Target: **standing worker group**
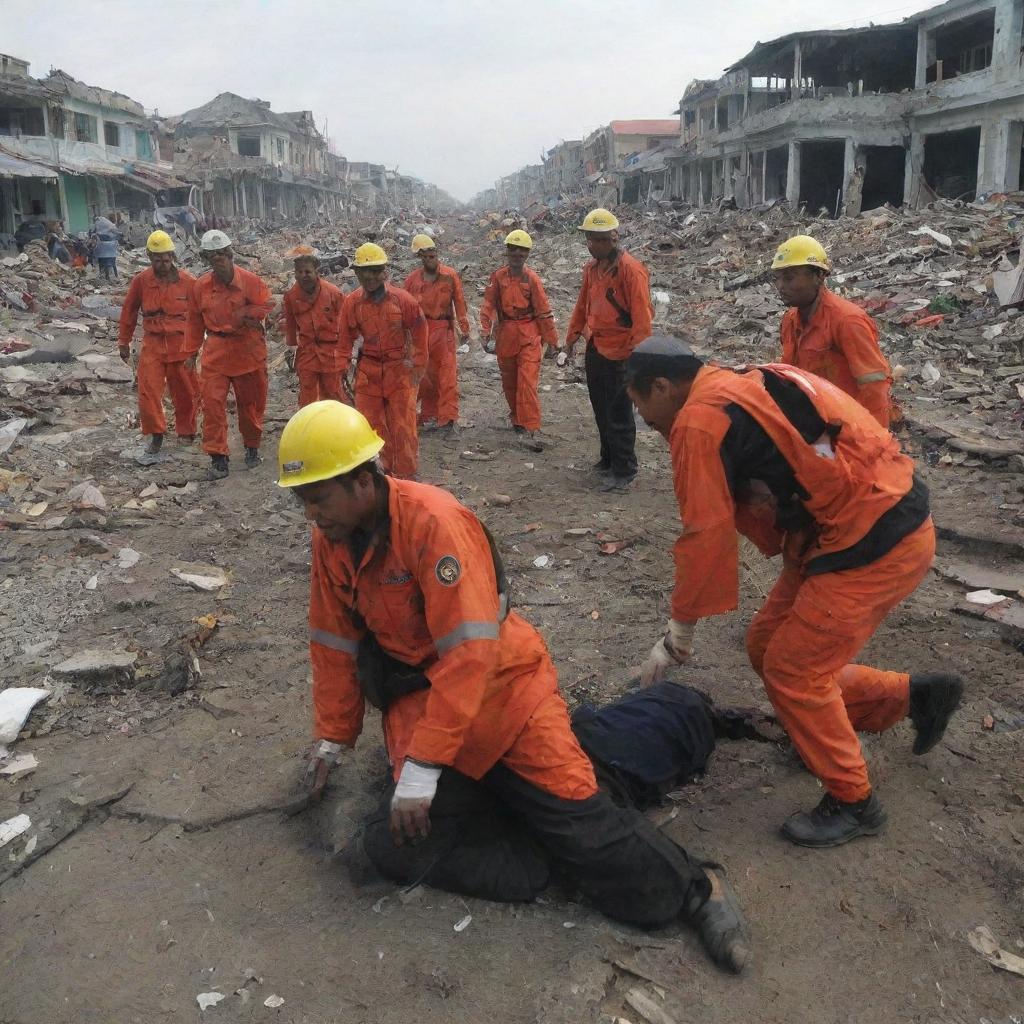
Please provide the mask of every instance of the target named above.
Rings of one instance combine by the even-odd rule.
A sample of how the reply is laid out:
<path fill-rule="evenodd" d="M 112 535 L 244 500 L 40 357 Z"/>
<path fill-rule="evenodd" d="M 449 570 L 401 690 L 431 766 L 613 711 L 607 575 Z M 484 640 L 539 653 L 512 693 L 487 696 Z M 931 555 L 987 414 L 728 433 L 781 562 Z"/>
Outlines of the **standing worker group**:
<path fill-rule="evenodd" d="M 618 247 L 618 219 L 608 210 L 599 207 L 588 214 L 579 229 L 585 233 L 587 247 L 593 259 L 584 269 L 582 285 L 566 335 L 566 345 L 570 356 L 577 341 L 586 336 L 585 369 L 590 399 L 600 440 L 600 457 L 594 469 L 606 477 L 603 490 L 624 490 L 637 475 L 634 409 L 625 387 L 625 361 L 637 344 L 651 335 L 652 312 L 648 275 L 643 264 Z"/>
<path fill-rule="evenodd" d="M 446 434 L 452 434 L 459 415 L 455 329 L 457 324 L 460 343 L 469 337 L 469 323 L 462 283 L 457 272 L 439 261 L 435 239 L 425 234 L 416 234 L 411 243 L 412 252 L 420 257 L 422 266 L 409 274 L 402 287 L 419 302 L 427 321 L 428 333 L 428 359 L 419 390 L 420 413 L 419 424 L 426 429 L 436 427 Z"/>
<path fill-rule="evenodd" d="M 682 530 L 674 549 L 676 571 L 670 618 L 664 638 L 656 642 L 641 671 L 642 682 L 656 681 L 691 656 L 696 621 L 736 609 L 738 601 L 737 530 L 754 540 L 766 555 L 783 554 L 783 572 L 747 632 L 747 653 L 798 753 L 827 791 L 815 810 L 793 814 L 783 825 L 783 835 L 801 846 L 833 846 L 883 830 L 887 817 L 872 789 L 856 730 L 881 732 L 909 715 L 916 730 L 914 753 L 924 753 L 938 742 L 960 701 L 962 682 L 955 675 L 896 673 L 852 663 L 884 619 L 925 578 L 936 550 L 927 489 L 891 434 L 852 398 L 821 378 L 783 364 L 752 368 L 743 374 L 703 364 L 687 345 L 675 338 L 654 337 L 638 345 L 626 364 L 627 387 L 643 419 L 669 441 Z"/>
<path fill-rule="evenodd" d="M 149 234 L 146 247 L 151 266 L 132 279 L 125 297 L 119 323 L 119 356 L 126 363 L 130 363 L 132 338 L 141 312 L 143 323 L 143 340 L 137 368 L 137 387 L 141 432 L 150 438 L 146 451 L 150 456 L 160 452 L 167 425 L 163 404 L 164 389 L 169 390 L 175 414 L 175 430 L 180 443 L 192 443 L 197 429 L 198 383 L 195 368 L 198 348 L 186 332 L 189 297 L 196 278 L 175 265 L 175 246 L 170 236 L 161 229 Z"/>
<path fill-rule="evenodd" d="M 211 456 L 210 479 L 221 479 L 229 474 L 227 399 L 229 389 L 234 390 L 239 426 L 245 448 L 245 466 L 252 469 L 261 462 L 259 453 L 267 395 L 267 353 L 264 322 L 274 306 L 270 290 L 256 274 L 235 266 L 231 241 L 223 231 L 213 229 L 202 235 L 200 249 L 212 270 L 194 283 L 189 306 L 187 343 L 190 351 L 201 351 L 201 388 L 203 412 L 203 450 Z"/>
<path fill-rule="evenodd" d="M 344 401 L 339 346 L 338 325 L 344 296 L 339 288 L 319 276 L 319 257 L 310 245 L 300 245 L 293 248 L 287 255 L 293 260 L 295 283 L 283 296 L 283 307 L 288 365 L 297 374 L 299 383 L 298 406 L 302 407 L 318 400 L 329 399 Z"/>
<path fill-rule="evenodd" d="M 418 470 L 417 390 L 427 359 L 427 323 L 417 300 L 406 291 L 388 283 L 388 258 L 384 249 L 373 243 L 364 243 L 355 251 L 353 265 L 360 287 L 345 297 L 339 322 L 339 354 L 343 376 L 348 376 L 356 338 L 363 339 L 355 371 L 354 393 L 356 406 L 385 440 L 387 449 L 383 457 L 390 472 L 399 477 L 413 478 Z"/>
<path fill-rule="evenodd" d="M 773 281 L 787 309 L 781 324 L 782 362 L 801 368 L 825 379 L 856 399 L 886 430 L 890 427 L 893 411 L 890 392 L 892 380 L 889 364 L 880 348 L 878 331 L 870 316 L 857 305 L 836 295 L 826 287 L 825 280 L 832 269 L 827 254 L 819 242 L 807 235 L 797 235 L 782 243 L 775 254 L 771 267 Z"/>
<path fill-rule="evenodd" d="M 335 402 L 320 402 L 295 413 L 280 437 L 278 485 L 294 489 L 314 526 L 309 621 L 316 745 L 305 777 L 314 793 L 322 790 L 332 766 L 361 733 L 367 700 L 382 709 L 384 736 L 393 774 L 385 812 L 370 821 L 363 839 L 366 854 L 382 873 L 404 885 L 422 881 L 453 891 L 491 899 L 529 900 L 547 885 L 550 864 L 558 867 L 606 914 L 637 926 L 658 927 L 680 918 L 694 926 L 714 961 L 738 973 L 750 958 L 740 913 L 720 878 L 653 827 L 637 809 L 617 806 L 596 784 L 593 767 L 573 733 L 552 662 L 537 630 L 507 605 L 503 571 L 492 540 L 476 516 L 442 489 L 384 475 L 375 460 L 384 443 L 359 412 Z M 498 802 L 501 815 L 481 814 L 475 824 L 455 832 L 434 827 L 467 792 Z"/>
<path fill-rule="evenodd" d="M 503 389 L 514 430 L 527 447 L 540 450 L 535 435 L 542 425 L 538 390 L 543 344 L 557 347 L 558 339 L 550 304 L 539 276 L 525 265 L 534 243 L 528 232 L 518 229 L 509 233 L 505 239 L 507 265 L 494 272 L 485 291 L 480 313 L 481 339 L 489 338 L 493 328 L 496 332 L 496 352 Z"/>

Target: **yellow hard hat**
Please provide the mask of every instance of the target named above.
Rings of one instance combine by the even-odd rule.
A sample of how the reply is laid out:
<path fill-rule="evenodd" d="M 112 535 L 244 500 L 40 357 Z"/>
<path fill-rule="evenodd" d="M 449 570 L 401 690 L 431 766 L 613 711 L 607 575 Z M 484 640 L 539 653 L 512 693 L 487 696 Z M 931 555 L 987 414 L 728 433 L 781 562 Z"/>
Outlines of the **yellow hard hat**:
<path fill-rule="evenodd" d="M 828 257 L 822 245 L 812 237 L 807 235 L 797 235 L 783 242 L 778 248 L 771 265 L 772 270 L 784 269 L 789 267 L 808 266 L 819 268 L 827 272 L 831 270 L 831 265 Z"/>
<path fill-rule="evenodd" d="M 367 242 L 357 248 L 354 255 L 353 266 L 359 268 L 383 266 L 388 263 L 388 256 L 384 249 L 375 243 Z"/>
<path fill-rule="evenodd" d="M 154 231 L 148 236 L 146 246 L 148 252 L 153 253 L 175 253 L 175 245 L 173 240 L 167 232 L 158 229 Z"/>
<path fill-rule="evenodd" d="M 516 229 L 509 233 L 504 240 L 504 245 L 511 245 L 532 250 L 533 244 L 531 236 L 522 229 Z"/>
<path fill-rule="evenodd" d="M 321 400 L 306 405 L 291 417 L 282 433 L 278 450 L 279 477 L 277 486 L 289 488 L 322 481 L 350 471 L 373 459 L 384 446 L 384 442 L 361 413 L 352 407 L 334 400 Z"/>
<path fill-rule="evenodd" d="M 588 213 L 579 229 L 585 232 L 603 233 L 615 230 L 619 227 L 619 222 L 615 215 L 605 208 L 596 208 Z"/>
<path fill-rule="evenodd" d="M 428 235 L 420 233 L 414 236 L 411 243 L 411 251 L 415 254 L 423 250 L 436 249 L 436 241 Z"/>

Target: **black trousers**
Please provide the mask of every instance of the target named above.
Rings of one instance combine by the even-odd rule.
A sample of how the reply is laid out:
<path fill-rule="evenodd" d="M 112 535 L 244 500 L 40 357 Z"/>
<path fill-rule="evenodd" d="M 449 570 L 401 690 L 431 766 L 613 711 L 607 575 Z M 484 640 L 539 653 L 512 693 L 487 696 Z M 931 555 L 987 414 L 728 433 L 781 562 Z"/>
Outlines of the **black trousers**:
<path fill-rule="evenodd" d="M 589 394 L 600 439 L 600 459 L 616 477 L 631 477 L 638 471 L 635 451 L 635 425 L 633 407 L 625 388 L 625 361 L 606 359 L 591 342 L 585 351 L 585 369 Z"/>
<path fill-rule="evenodd" d="M 617 806 L 604 791 L 584 800 L 564 800 L 541 790 L 499 763 L 477 783 L 450 769 L 443 769 L 431 811 L 431 835 L 424 841 L 395 847 L 388 828 L 391 787 L 381 808 L 367 823 L 362 838 L 367 856 L 382 875 L 404 886 L 422 882 L 452 892 L 504 902 L 531 900 L 545 888 L 552 874 L 557 874 L 607 916 L 634 926 L 655 927 L 667 924 L 708 898 L 711 884 L 702 868 L 681 848 L 658 831 L 634 808 Z"/>

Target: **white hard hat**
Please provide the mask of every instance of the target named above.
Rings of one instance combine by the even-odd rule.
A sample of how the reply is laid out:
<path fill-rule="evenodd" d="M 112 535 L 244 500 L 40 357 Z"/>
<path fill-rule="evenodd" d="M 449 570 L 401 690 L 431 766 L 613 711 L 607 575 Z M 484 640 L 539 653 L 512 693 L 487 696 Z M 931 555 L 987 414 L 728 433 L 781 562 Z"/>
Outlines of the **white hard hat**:
<path fill-rule="evenodd" d="M 208 252 L 221 250 L 230 247 L 232 244 L 228 236 L 221 230 L 214 229 L 208 231 L 203 234 L 200 244 L 201 251 Z"/>

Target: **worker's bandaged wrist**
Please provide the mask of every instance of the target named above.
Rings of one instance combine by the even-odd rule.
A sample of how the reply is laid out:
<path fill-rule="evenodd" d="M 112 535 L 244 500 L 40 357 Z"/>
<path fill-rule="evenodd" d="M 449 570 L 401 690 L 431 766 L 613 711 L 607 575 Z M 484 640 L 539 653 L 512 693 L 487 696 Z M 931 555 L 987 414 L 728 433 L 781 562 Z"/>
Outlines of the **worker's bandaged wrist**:
<path fill-rule="evenodd" d="M 392 801 L 403 800 L 432 800 L 435 796 L 439 777 L 442 769 L 438 767 L 427 767 L 406 759 L 403 765 Z"/>
<path fill-rule="evenodd" d="M 664 639 L 665 646 L 677 661 L 682 661 L 692 653 L 695 623 L 682 623 L 675 620 L 669 620 L 667 633 Z"/>
<path fill-rule="evenodd" d="M 321 739 L 315 746 L 313 752 L 313 757 L 322 760 L 331 766 L 336 763 L 343 747 L 343 744 Z"/>

